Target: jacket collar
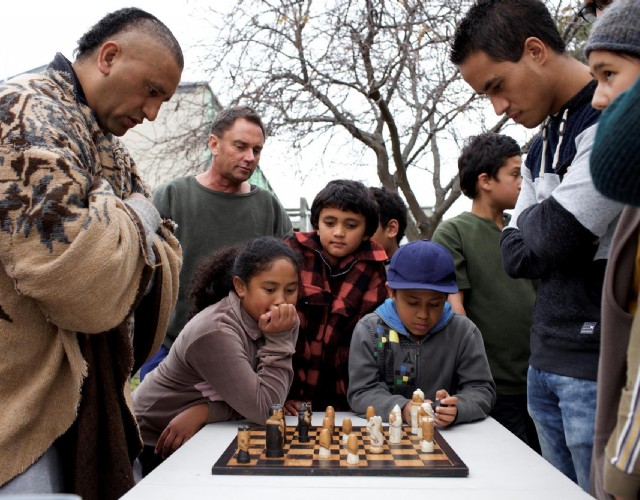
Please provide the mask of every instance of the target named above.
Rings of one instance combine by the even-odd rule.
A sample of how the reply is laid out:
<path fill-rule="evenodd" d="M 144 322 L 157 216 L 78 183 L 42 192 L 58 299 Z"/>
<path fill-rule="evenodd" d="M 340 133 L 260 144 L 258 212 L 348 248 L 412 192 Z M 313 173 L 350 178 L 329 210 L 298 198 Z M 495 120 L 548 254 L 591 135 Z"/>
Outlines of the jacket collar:
<path fill-rule="evenodd" d="M 88 105 L 84 91 L 70 61 L 62 54 L 58 52 L 55 56 L 52 62 L 48 65 L 47 69 L 66 73 L 70 75 L 74 90 L 74 94 L 77 102 L 86 105 Z"/>
<path fill-rule="evenodd" d="M 331 270 L 333 276 L 342 274 L 350 269 L 357 261 L 369 261 L 386 262 L 387 258 L 386 254 L 382 246 L 370 239 L 362 241 L 360 245 L 353 254 L 347 256 L 340 261 L 336 267 L 329 266 L 328 259 L 320 241 L 317 231 L 310 232 L 295 232 L 294 235 L 300 245 L 313 251 L 319 254 L 325 263 Z"/>
<path fill-rule="evenodd" d="M 391 298 L 388 298 L 375 311 L 389 327 L 406 336 L 410 334 L 399 318 L 395 301 Z M 451 304 L 447 301 L 444 306 L 442 314 L 438 323 L 425 335 L 432 335 L 443 329 L 450 321 L 455 314 L 451 308 Z"/>

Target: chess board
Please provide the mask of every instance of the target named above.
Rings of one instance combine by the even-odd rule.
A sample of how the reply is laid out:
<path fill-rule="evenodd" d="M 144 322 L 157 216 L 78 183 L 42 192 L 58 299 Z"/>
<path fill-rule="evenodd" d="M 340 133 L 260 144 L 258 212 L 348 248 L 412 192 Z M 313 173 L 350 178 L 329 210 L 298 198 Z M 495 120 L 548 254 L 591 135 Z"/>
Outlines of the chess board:
<path fill-rule="evenodd" d="M 384 429 L 385 443 L 381 454 L 371 454 L 367 428 L 354 426 L 352 432 L 358 436 L 359 444 L 359 463 L 355 465 L 346 464 L 347 453 L 339 427 L 335 429 L 331 447 L 331 457 L 327 459 L 319 459 L 319 446 L 316 439 L 319 428 L 309 429 L 310 443 L 299 443 L 296 427 L 287 427 L 287 436 L 284 449 L 285 455 L 281 458 L 266 458 L 265 453 L 265 427 L 251 427 L 250 462 L 246 464 L 237 463 L 237 436 L 231 443 L 212 468 L 212 474 L 229 475 L 345 475 L 372 476 L 383 475 L 440 477 L 467 477 L 469 472 L 467 467 L 451 448 L 436 428 L 435 431 L 435 448 L 433 453 L 423 453 L 420 448 L 419 438 L 411 434 L 409 427 L 404 426 L 401 443 L 393 444 L 388 442 L 388 427 Z"/>

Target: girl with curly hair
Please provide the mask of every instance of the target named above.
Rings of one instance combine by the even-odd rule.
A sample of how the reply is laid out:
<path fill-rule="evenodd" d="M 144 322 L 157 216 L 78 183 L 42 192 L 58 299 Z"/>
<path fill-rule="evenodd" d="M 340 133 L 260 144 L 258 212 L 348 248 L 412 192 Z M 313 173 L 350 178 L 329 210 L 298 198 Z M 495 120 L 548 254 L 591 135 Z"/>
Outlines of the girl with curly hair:
<path fill-rule="evenodd" d="M 293 378 L 292 359 L 298 334 L 299 321 L 295 306 L 298 294 L 299 278 L 299 263 L 297 255 L 281 240 L 271 237 L 260 237 L 241 246 L 223 249 L 204 260 L 194 274 L 190 294 L 194 308 L 193 315 L 172 346 L 166 359 L 144 379 L 133 395 L 135 409 L 145 447 L 140 459 L 144 475 L 185 442 L 207 423 L 247 418 L 262 425 L 268 418 L 272 404 L 285 402 Z"/>

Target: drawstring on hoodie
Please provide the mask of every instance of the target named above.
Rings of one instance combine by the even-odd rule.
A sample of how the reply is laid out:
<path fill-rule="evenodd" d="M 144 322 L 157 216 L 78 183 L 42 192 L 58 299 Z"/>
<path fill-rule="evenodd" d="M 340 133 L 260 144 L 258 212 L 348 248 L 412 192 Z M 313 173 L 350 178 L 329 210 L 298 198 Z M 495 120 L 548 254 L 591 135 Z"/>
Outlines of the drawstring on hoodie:
<path fill-rule="evenodd" d="M 558 128 L 558 143 L 556 147 L 552 164 L 552 170 L 556 171 L 559 160 L 560 152 L 566 127 L 567 120 L 569 109 L 567 108 L 564 112 Z M 543 123 L 542 136 L 543 143 L 541 167 L 539 177 L 543 179 L 546 167 L 546 155 L 548 144 L 547 136 L 548 134 L 548 125 L 552 117 L 547 117 Z"/>

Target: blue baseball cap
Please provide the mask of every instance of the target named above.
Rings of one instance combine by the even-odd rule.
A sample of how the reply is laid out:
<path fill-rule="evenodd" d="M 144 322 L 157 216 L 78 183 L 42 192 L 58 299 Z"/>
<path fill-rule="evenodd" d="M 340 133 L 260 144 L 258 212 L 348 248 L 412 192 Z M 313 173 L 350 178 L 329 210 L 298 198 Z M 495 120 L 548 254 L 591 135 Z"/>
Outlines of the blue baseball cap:
<path fill-rule="evenodd" d="M 388 286 L 392 289 L 413 289 L 432 290 L 445 293 L 458 293 L 453 257 L 445 247 L 426 239 L 413 241 L 399 247 L 393 255 L 387 273 Z"/>

